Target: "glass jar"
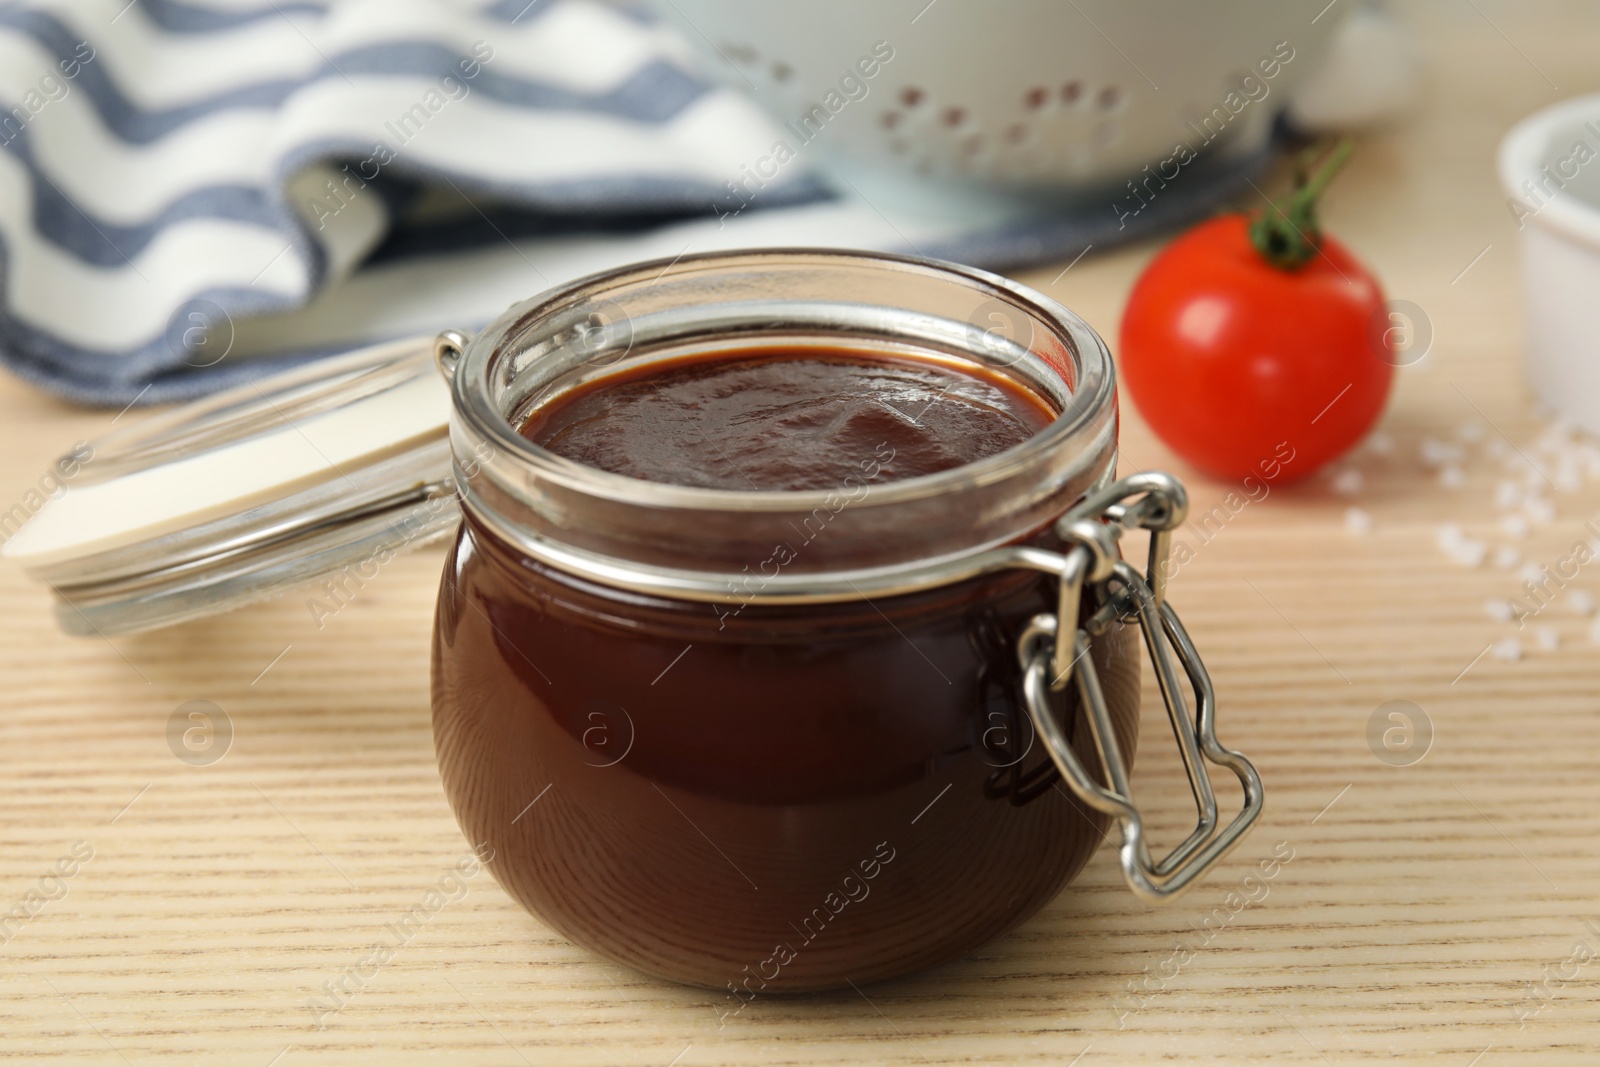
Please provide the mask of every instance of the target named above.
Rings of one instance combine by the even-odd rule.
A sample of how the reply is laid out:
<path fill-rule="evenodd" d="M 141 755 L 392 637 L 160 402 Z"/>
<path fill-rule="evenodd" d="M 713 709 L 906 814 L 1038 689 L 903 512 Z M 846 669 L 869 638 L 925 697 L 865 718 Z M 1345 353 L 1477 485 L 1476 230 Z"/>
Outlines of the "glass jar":
<path fill-rule="evenodd" d="M 923 260 L 827 251 L 757 251 L 690 257 L 598 275 L 516 306 L 470 341 L 447 333 L 437 351 L 452 388 L 451 442 L 463 516 L 440 586 L 433 655 L 434 725 L 444 787 L 468 838 L 493 848 L 495 877 L 528 910 L 576 942 L 644 971 L 729 992 L 731 1011 L 754 996 L 877 980 L 959 955 L 1026 920 L 1080 871 L 1115 819 L 1123 827 L 1122 865 L 1135 889 L 1152 898 L 1179 890 L 1234 843 L 1260 809 L 1260 786 L 1247 762 L 1216 744 L 1208 682 L 1162 592 L 1166 531 L 1183 518 L 1182 488 L 1156 475 L 1114 484 L 1117 421 L 1112 365 L 1102 340 L 1061 305 L 991 274 Z M 584 466 L 539 448 L 516 431 L 534 409 L 595 378 L 755 342 L 921 360 L 1004 375 L 1060 413 L 1046 429 L 1014 448 L 952 470 L 897 481 L 881 478 L 894 436 L 859 461 L 860 478 L 833 491 L 730 491 L 646 482 Z M 1150 648 L 1201 812 L 1195 834 L 1163 862 L 1151 862 L 1126 782 L 1138 728 L 1141 630 Z M 1246 810 L 1221 835 L 1202 759 L 1230 766 L 1246 784 Z M 1115 535 L 1137 525 L 1153 530 L 1147 579 L 1119 560 Z M 1174 654 L 1198 693 L 1192 723 L 1176 678 Z"/>

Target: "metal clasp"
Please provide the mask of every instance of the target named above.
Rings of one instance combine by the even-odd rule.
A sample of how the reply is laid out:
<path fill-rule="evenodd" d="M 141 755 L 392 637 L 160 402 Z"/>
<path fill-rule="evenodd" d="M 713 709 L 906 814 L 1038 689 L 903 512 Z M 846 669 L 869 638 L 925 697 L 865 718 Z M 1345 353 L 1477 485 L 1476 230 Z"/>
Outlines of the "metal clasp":
<path fill-rule="evenodd" d="M 1155 902 L 1176 897 L 1241 841 L 1263 809 L 1263 787 L 1256 769 L 1241 753 L 1222 747 L 1216 736 L 1214 688 L 1192 641 L 1165 596 L 1165 568 L 1173 531 L 1187 515 L 1187 494 L 1175 477 L 1146 471 L 1115 482 L 1090 495 L 1057 522 L 1056 532 L 1072 546 L 1062 556 L 1057 614 L 1034 615 L 1017 640 L 1025 704 L 1034 727 L 1069 788 L 1088 805 L 1117 819 L 1123 835 L 1120 858 L 1125 878 L 1136 895 Z M 1165 858 L 1153 863 L 1145 839 L 1141 816 L 1132 799 L 1127 765 L 1120 751 L 1090 652 L 1091 636 L 1129 618 L 1140 626 L 1194 796 L 1199 818 L 1193 832 Z M 1048 694 L 1075 682 L 1107 783 L 1103 786 L 1087 773 L 1049 707 Z M 1219 833 L 1217 807 L 1205 761 L 1233 770 L 1244 790 L 1243 810 Z M 1123 533 L 1136 527 L 1150 531 L 1150 549 L 1144 577 L 1118 556 L 1117 543 Z M 1174 654 L 1190 681 L 1198 703 L 1192 721 L 1174 663 Z M 1083 627 L 1076 626 L 1085 594 L 1091 597 L 1092 612 Z"/>

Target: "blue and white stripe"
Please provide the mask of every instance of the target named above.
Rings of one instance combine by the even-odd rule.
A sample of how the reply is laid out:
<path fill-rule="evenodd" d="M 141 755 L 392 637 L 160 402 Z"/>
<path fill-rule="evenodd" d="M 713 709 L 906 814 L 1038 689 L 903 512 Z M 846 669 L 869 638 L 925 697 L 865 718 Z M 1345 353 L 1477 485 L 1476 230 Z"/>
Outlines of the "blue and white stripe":
<path fill-rule="evenodd" d="M 663 27 L 590 0 L 512 0 L 473 4 L 418 0 L 198 4 L 168 0 L 43 0 L 0 5 L 0 216 L 0 353 L 12 369 L 58 391 L 95 403 L 151 402 L 194 394 L 262 369 L 260 356 L 314 354 L 405 328 L 368 308 L 361 322 L 320 332 L 305 313 L 333 303 L 373 251 L 436 189 L 455 202 L 442 205 L 480 229 L 510 211 L 631 219 L 711 218 L 737 168 L 771 143 L 770 125 L 749 103 L 694 76 L 680 41 Z M 228 360 L 200 371 L 201 355 L 184 349 L 186 309 L 221 307 L 237 336 Z M 496 240 L 410 266 L 435 275 L 496 261 L 515 247 Z M 454 309 L 438 303 L 426 328 L 494 313 L 471 300 Z M 771 198 L 773 204 L 818 198 L 821 188 L 801 175 Z M 531 294 L 550 282 L 529 262 L 512 271 L 518 293 Z M 283 320 L 284 344 L 250 323 L 264 315 Z M 364 160 L 378 181 L 353 179 Z M 396 307 L 415 294 L 393 290 Z"/>

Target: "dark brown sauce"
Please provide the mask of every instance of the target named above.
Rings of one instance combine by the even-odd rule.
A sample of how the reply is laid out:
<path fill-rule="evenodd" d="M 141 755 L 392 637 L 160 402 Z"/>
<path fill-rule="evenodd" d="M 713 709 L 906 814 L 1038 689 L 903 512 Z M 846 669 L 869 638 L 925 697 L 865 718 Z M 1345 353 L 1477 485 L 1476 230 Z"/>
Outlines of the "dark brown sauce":
<path fill-rule="evenodd" d="M 814 349 L 764 347 L 692 356 L 598 379 L 560 396 L 531 414 L 520 432 L 543 448 L 591 467 L 650 481 L 729 490 L 826 490 L 840 487 L 884 441 L 891 445 L 894 459 L 881 465 L 878 480 L 896 480 L 939 472 L 993 455 L 1026 441 L 1056 417 L 1035 395 L 1005 378 L 904 358 L 820 354 Z"/>
<path fill-rule="evenodd" d="M 495 850 L 490 868 L 509 893 L 550 926 L 602 955 L 662 976 L 721 990 L 715 1009 L 724 1020 L 775 994 L 863 983 L 949 959 L 1014 927 L 1049 901 L 1085 864 L 1106 830 L 1106 820 L 1066 794 L 1023 713 L 1014 638 L 1030 615 L 1054 610 L 1056 591 L 1048 576 L 1017 571 L 874 601 L 791 606 L 752 603 L 731 614 L 713 605 L 627 593 L 550 569 L 522 554 L 467 517 L 447 564 L 436 617 L 433 675 L 435 737 L 445 790 L 470 841 Z M 620 379 L 562 398 L 528 422 L 529 437 L 575 459 L 621 473 L 728 488 L 833 486 L 856 444 L 892 443 L 899 478 L 971 461 L 1022 441 L 1050 418 L 1035 400 L 979 389 L 983 379 L 911 375 L 842 357 L 685 362 L 654 378 Z M 1132 759 L 1139 706 L 1138 644 L 1130 629 L 1097 638 L 1092 650 L 1123 751 Z M 830 383 L 826 395 L 872 427 L 810 415 L 793 419 L 773 394 L 804 392 L 803 381 Z M 864 377 L 927 406 L 920 418 L 902 418 L 847 385 L 865 367 Z M 1099 766 L 1074 697 L 1054 702 L 1084 766 Z M 708 458 L 685 430 L 705 416 L 723 421 L 699 427 L 724 442 L 739 468 Z M 709 401 L 690 418 L 649 402 L 655 385 Z"/>

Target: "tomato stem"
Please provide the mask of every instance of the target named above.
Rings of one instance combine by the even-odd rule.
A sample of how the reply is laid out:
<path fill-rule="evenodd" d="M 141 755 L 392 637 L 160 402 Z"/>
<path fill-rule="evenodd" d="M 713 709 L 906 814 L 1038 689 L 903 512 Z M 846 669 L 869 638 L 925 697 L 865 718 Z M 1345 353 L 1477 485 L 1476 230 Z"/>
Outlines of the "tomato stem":
<path fill-rule="evenodd" d="M 1345 137 L 1324 153 L 1321 145 L 1314 148 L 1297 160 L 1294 191 L 1255 218 L 1250 231 L 1252 242 L 1260 254 L 1272 265 L 1285 270 L 1296 270 L 1318 253 L 1322 235 L 1317 214 L 1317 201 L 1353 152 L 1353 142 Z M 1313 173 L 1311 167 L 1320 153 L 1324 159 Z"/>

